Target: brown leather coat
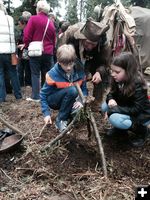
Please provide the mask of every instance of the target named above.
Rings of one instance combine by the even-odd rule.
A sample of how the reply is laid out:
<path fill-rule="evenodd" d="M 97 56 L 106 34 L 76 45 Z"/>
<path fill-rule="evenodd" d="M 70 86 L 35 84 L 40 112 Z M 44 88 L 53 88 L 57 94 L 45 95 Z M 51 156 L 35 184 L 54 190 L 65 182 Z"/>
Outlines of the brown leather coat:
<path fill-rule="evenodd" d="M 109 71 L 109 66 L 111 58 L 111 49 L 107 41 L 106 34 L 104 33 L 100 38 L 98 44 L 93 50 L 88 52 L 84 50 L 83 53 L 83 57 L 85 62 L 84 64 L 85 72 L 89 72 L 93 75 L 96 73 L 94 72 L 99 72 L 101 76 L 102 80 L 103 81 L 99 84 L 95 85 L 93 93 L 94 97 L 98 100 L 101 101 L 104 91 L 108 86 L 109 82 L 109 76 L 110 78 Z M 74 35 L 74 34 L 79 28 L 83 26 L 83 23 L 77 23 L 77 24 L 70 26 L 64 34 L 62 38 L 62 44 L 67 43 L 67 44 L 71 44 L 75 47 L 76 53 L 78 58 L 82 60 L 80 54 L 81 49 L 80 48 L 80 40 L 75 38 Z"/>

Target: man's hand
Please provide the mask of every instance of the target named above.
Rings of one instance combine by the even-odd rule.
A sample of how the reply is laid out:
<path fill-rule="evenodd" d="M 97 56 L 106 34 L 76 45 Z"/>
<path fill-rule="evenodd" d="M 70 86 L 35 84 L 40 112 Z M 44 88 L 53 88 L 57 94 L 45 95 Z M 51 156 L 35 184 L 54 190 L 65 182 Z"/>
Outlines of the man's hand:
<path fill-rule="evenodd" d="M 108 106 L 111 108 L 115 106 L 117 106 L 117 102 L 113 99 L 111 99 L 110 101 L 109 99 Z"/>
<path fill-rule="evenodd" d="M 97 72 L 93 75 L 92 80 L 92 82 L 96 84 L 97 84 L 102 81 L 101 76 L 99 72 Z"/>
<path fill-rule="evenodd" d="M 50 116 L 49 115 L 45 117 L 44 120 L 44 121 L 46 125 L 48 124 L 52 124 L 52 121 Z"/>

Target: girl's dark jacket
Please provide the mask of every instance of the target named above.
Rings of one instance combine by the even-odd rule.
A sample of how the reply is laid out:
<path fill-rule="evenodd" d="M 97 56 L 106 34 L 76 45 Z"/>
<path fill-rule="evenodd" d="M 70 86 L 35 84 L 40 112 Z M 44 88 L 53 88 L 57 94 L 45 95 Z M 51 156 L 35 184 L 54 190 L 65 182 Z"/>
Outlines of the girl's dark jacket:
<path fill-rule="evenodd" d="M 147 93 L 147 89 L 143 87 L 143 85 L 139 82 L 137 82 L 135 86 L 135 90 L 133 94 L 129 97 L 123 94 L 123 92 L 119 88 L 117 83 L 115 82 L 112 87 L 111 93 L 110 91 L 108 95 L 107 96 L 106 103 L 107 101 L 107 104 L 110 99 L 114 99 L 117 103 L 118 105 L 114 107 L 109 109 L 108 114 L 109 116 L 114 113 L 126 114 L 130 116 L 132 120 L 136 123 L 142 124 L 150 120 L 150 102 L 149 102 Z M 115 90 L 112 89 L 114 89 L 115 87 Z M 113 92 L 114 91 L 116 92 Z"/>

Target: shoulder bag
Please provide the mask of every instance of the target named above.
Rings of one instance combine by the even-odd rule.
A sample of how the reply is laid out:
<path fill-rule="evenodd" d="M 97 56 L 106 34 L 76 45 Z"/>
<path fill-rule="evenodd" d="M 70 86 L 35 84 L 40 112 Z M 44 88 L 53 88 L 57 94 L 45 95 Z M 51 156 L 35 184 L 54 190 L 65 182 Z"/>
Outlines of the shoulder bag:
<path fill-rule="evenodd" d="M 34 41 L 30 43 L 28 49 L 28 53 L 29 57 L 34 57 L 41 56 L 43 51 L 43 41 L 48 27 L 50 20 L 48 19 L 47 23 L 43 36 L 42 41 Z"/>

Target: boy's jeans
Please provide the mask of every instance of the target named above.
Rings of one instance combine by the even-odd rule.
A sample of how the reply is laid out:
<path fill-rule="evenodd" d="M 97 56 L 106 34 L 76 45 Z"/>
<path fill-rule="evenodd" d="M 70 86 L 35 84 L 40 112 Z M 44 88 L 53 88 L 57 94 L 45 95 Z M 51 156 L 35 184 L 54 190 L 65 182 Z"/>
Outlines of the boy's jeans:
<path fill-rule="evenodd" d="M 77 98 L 78 94 L 77 90 L 75 86 L 72 86 L 70 87 L 58 90 L 58 92 L 56 92 L 48 97 L 48 103 L 50 107 L 51 108 L 55 110 L 59 110 L 58 117 L 57 115 L 58 120 L 64 120 L 62 121 L 68 120 L 70 114 L 74 103 L 76 100 L 76 96 Z"/>
<path fill-rule="evenodd" d="M 124 130 L 131 128 L 133 122 L 132 121 L 130 116 L 125 114 L 113 113 L 115 114 L 110 115 L 108 121 L 109 119 L 109 121 L 115 128 L 122 129 L 126 129 Z M 108 107 L 107 103 L 105 102 L 103 102 L 101 108 L 102 112 L 107 112 L 109 108 Z M 142 125 L 147 126 L 149 123 L 150 125 L 150 121 L 147 122 Z"/>

